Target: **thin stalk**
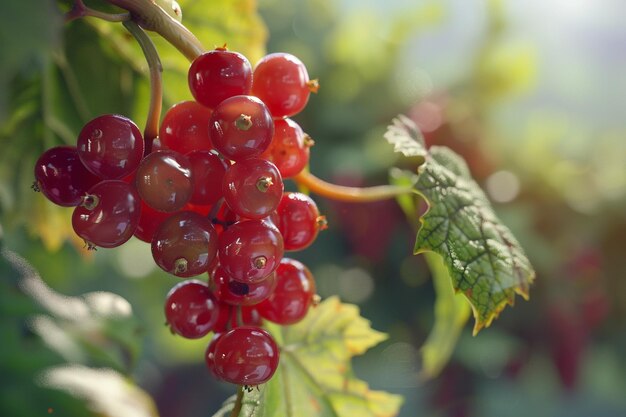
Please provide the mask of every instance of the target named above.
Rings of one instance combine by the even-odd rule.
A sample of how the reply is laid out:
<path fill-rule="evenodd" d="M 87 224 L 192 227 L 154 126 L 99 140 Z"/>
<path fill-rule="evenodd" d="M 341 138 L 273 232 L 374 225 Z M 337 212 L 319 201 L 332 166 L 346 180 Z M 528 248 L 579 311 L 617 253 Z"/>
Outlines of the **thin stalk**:
<path fill-rule="evenodd" d="M 395 198 L 400 195 L 416 193 L 411 187 L 406 187 L 390 185 L 386 185 L 370 187 L 354 187 L 342 186 L 330 183 L 320 179 L 309 172 L 304 171 L 292 178 L 297 184 L 306 188 L 312 192 L 319 195 L 330 199 L 347 202 L 372 202 Z"/>
<path fill-rule="evenodd" d="M 159 33 L 166 40 L 175 47 L 186 57 L 190 60 L 194 59 L 205 51 L 201 43 L 186 27 L 169 15 L 162 8 L 155 4 L 153 0 L 105 0 L 109 3 L 129 11 L 133 19 L 144 29 Z"/>
<path fill-rule="evenodd" d="M 79 18 L 88 17 L 93 17 L 101 19 L 106 21 L 113 22 L 122 22 L 127 21 L 131 19 L 131 14 L 127 12 L 124 13 L 114 14 L 107 13 L 92 9 L 86 6 L 82 0 L 75 0 L 74 4 L 71 10 L 65 14 L 65 23 L 75 20 Z"/>
<path fill-rule="evenodd" d="M 237 395 L 233 409 L 231 412 L 230 417 L 236 417 L 240 414 L 243 403 L 244 387 L 242 386 L 238 386 L 238 390 Z"/>
<path fill-rule="evenodd" d="M 145 32 L 134 21 L 130 20 L 123 23 L 126 28 L 135 38 L 139 44 L 143 52 L 149 67 L 150 89 L 150 101 L 147 119 L 144 131 L 145 151 L 145 156 L 151 152 L 153 140 L 158 136 L 159 125 L 162 106 L 162 74 L 163 68 L 158 54 L 154 44 Z"/>

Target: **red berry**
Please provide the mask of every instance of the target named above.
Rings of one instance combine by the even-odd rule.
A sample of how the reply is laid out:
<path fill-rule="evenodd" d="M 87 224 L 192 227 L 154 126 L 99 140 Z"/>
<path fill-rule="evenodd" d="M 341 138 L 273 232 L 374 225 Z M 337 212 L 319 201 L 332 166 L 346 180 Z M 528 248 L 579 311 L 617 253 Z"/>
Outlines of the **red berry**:
<path fill-rule="evenodd" d="M 210 220 L 194 212 L 184 211 L 173 215 L 163 222 L 154 235 L 152 242 L 152 252 L 155 262 L 165 271 L 180 277 L 189 277 L 206 273 L 217 252 L 217 234 Z"/>
<path fill-rule="evenodd" d="M 244 282 L 257 282 L 262 280 L 277 268 L 284 251 L 282 237 L 278 229 L 261 220 L 247 220 L 237 222 L 223 231 L 219 237 L 219 245 L 218 254 L 221 265 L 230 277 L 236 280 Z"/>
<path fill-rule="evenodd" d="M 274 272 L 260 281 L 252 282 L 244 282 L 236 280 L 219 264 L 211 273 L 211 287 L 216 297 L 222 302 L 233 305 L 244 306 L 249 306 L 257 304 L 270 296 L 275 287 L 276 281 Z"/>
<path fill-rule="evenodd" d="M 153 152 L 146 156 L 137 170 L 136 177 L 136 188 L 143 201 L 155 210 L 166 212 L 174 212 L 180 210 L 190 200 L 193 190 L 193 186 L 191 170 L 191 165 L 188 158 L 180 153 L 168 150 Z"/>
<path fill-rule="evenodd" d="M 277 208 L 283 194 L 284 185 L 280 173 L 274 164 L 263 159 L 253 158 L 237 162 L 229 167 L 224 176 L 223 187 L 224 198 L 230 209 L 240 216 L 251 219 L 260 219 L 266 217 Z"/>
<path fill-rule="evenodd" d="M 320 215 L 316 204 L 310 197 L 302 193 L 292 192 L 284 194 L 277 209 L 278 219 L 278 227 L 283 237 L 285 250 L 295 251 L 304 249 L 310 245 L 315 239 L 319 231 L 326 227 L 325 217 Z"/>
<path fill-rule="evenodd" d="M 302 131 L 301 127 L 290 118 L 274 120 L 275 129 L 270 147 L 260 156 L 275 164 L 283 178 L 290 178 L 300 173 L 309 162 L 310 148 L 312 144 L 312 139 Z"/>
<path fill-rule="evenodd" d="M 296 57 L 287 53 L 274 53 L 266 56 L 259 61 L 254 69 L 252 91 L 252 95 L 258 97 L 266 104 L 274 118 L 290 117 L 300 112 L 306 106 L 311 91 L 316 91 L 316 81 L 310 81 L 305 65 Z"/>
<path fill-rule="evenodd" d="M 72 217 L 72 225 L 75 232 L 89 244 L 106 248 L 116 247 L 126 242 L 133 234 L 138 223 L 140 215 L 140 200 L 135 190 L 125 182 L 118 180 L 107 180 L 99 183 L 90 189 L 83 198 L 83 202 L 75 208 Z"/>
<path fill-rule="evenodd" d="M 212 145 L 209 137 L 208 128 L 209 122 L 212 112 L 209 108 L 205 107 L 194 101 L 183 101 L 172 106 L 165 115 L 159 130 L 159 136 L 161 149 L 169 149 L 184 154 L 197 150 L 212 150 Z"/>
<path fill-rule="evenodd" d="M 101 180 L 87 170 L 80 161 L 76 147 L 64 146 L 58 146 L 50 149 L 43 153 L 36 162 L 34 171 L 37 188 L 51 201 L 56 204 L 62 206 L 77 206 L 81 201 L 85 193 L 93 186 Z"/>
<path fill-rule="evenodd" d="M 263 318 L 282 325 L 287 325 L 299 322 L 306 314 L 313 301 L 315 294 L 315 282 L 311 273 L 305 265 L 298 261 L 292 259 L 284 258 L 281 261 L 279 266 L 276 271 L 276 286 L 270 297 L 258 304 L 256 307 Z"/>
<path fill-rule="evenodd" d="M 144 142 L 140 131 L 133 121 L 121 115 L 102 115 L 92 120 L 85 125 L 78 136 L 77 147 L 79 156 L 82 162 L 89 171 L 101 178 L 108 179 L 119 179 L 133 172 L 138 166 L 143 156 L 144 150 Z"/>
<path fill-rule="evenodd" d="M 194 60 L 189 70 L 188 77 L 189 88 L 196 101 L 210 108 L 215 108 L 224 100 L 232 96 L 249 94 L 252 81 L 252 72 L 250 63 L 244 56 L 236 52 L 228 51 L 223 48 L 219 48 L 200 55 Z"/>
<path fill-rule="evenodd" d="M 238 95 L 225 100 L 216 107 L 209 122 L 209 134 L 214 147 L 223 155 L 232 160 L 239 160 L 258 156 L 269 147 L 274 131 L 272 116 L 263 102 L 256 97 L 243 95 Z"/>
<path fill-rule="evenodd" d="M 240 385 L 257 385 L 268 381 L 277 369 L 279 361 L 279 350 L 277 344 L 268 332 L 257 327 L 249 326 L 243 326 L 231 330 L 220 337 L 215 343 L 213 363 L 215 372 L 222 380 Z"/>
<path fill-rule="evenodd" d="M 208 205 L 213 204 L 219 200 L 222 196 L 222 186 L 224 175 L 226 171 L 226 165 L 217 154 L 211 152 L 199 150 L 192 152 L 187 155 L 190 161 L 193 180 L 193 192 L 190 202 L 196 205 Z"/>
<path fill-rule="evenodd" d="M 205 362 L 211 374 L 217 378 L 219 378 L 215 371 L 215 349 L 217 342 L 221 337 L 224 334 L 220 332 L 221 333 L 215 333 L 209 344 L 205 353 Z"/>
<path fill-rule="evenodd" d="M 168 293 L 165 304 L 165 311 L 166 319 L 172 331 L 186 338 L 191 339 L 201 338 L 210 332 L 215 324 L 220 313 L 218 304 L 215 298 L 209 289 L 208 285 L 200 281 L 194 280 L 189 280 L 180 283 L 173 287 Z"/>

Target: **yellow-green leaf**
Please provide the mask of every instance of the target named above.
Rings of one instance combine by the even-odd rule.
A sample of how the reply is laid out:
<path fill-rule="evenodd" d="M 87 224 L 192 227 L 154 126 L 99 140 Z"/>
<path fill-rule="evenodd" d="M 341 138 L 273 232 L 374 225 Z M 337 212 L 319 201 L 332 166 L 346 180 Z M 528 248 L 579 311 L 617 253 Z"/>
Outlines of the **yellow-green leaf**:
<path fill-rule="evenodd" d="M 268 383 L 243 394 L 241 410 L 238 417 L 353 417 L 391 417 L 398 413 L 402 400 L 400 396 L 370 389 L 367 384 L 354 376 L 350 363 L 352 357 L 363 353 L 371 347 L 386 339 L 386 335 L 372 329 L 368 321 L 360 316 L 357 306 L 341 303 L 337 297 L 331 297 L 312 310 L 302 322 L 291 326 L 271 326 L 270 330 L 281 347 L 281 356 L 278 371 Z M 228 416 L 236 400 L 232 397 L 215 416 Z"/>

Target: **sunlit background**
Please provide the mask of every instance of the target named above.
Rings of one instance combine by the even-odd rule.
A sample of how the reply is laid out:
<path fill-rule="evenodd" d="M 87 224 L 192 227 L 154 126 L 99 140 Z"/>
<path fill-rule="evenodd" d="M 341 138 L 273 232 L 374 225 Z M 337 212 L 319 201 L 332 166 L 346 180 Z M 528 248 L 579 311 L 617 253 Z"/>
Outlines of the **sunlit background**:
<path fill-rule="evenodd" d="M 407 0 L 260 0 L 257 7 L 267 30 L 257 21 L 254 44 L 247 44 L 247 33 L 214 42 L 245 50 L 253 61 L 261 56 L 265 34 L 267 52 L 286 51 L 299 56 L 322 87 L 297 120 L 315 140 L 310 167 L 319 177 L 346 185 L 386 184 L 390 166 L 407 166 L 381 137 L 393 117 L 401 112 L 419 124 L 428 145 L 447 145 L 463 156 L 501 218 L 519 239 L 538 273 L 529 303 L 519 299 L 492 326 L 473 338 L 468 324 L 447 367 L 434 380 L 421 380 L 419 349 L 432 327 L 434 296 L 429 273 L 421 257 L 411 255 L 414 237 L 394 201 L 359 205 L 315 199 L 331 224 L 310 249 L 294 255 L 313 270 L 321 297 L 338 294 L 343 301 L 358 304 L 375 329 L 389 333 L 389 339 L 355 361 L 355 373 L 374 387 L 406 396 L 400 416 L 504 417 L 509 416 L 626 416 L 626 80 L 626 2 L 619 0 L 447 0 L 443 1 Z M 0 126 L 0 202 L 3 248 L 21 254 L 56 292 L 74 296 L 91 291 L 111 291 L 129 300 L 106 300 L 121 317 L 130 307 L 137 318 L 123 330 L 117 344 L 107 339 L 115 330 L 68 321 L 61 325 L 34 316 L 42 310 L 18 291 L 8 268 L 3 265 L 0 300 L 0 416 L 45 415 L 53 403 L 77 416 L 92 416 L 71 396 L 43 389 L 37 381 L 46 367 L 64 362 L 85 363 L 85 353 L 115 345 L 115 351 L 93 360 L 100 366 L 129 369 L 139 385 L 153 395 L 162 417 L 210 416 L 233 391 L 231 386 L 214 382 L 206 373 L 203 357 L 206 340 L 191 342 L 172 336 L 163 325 L 163 299 L 175 280 L 154 265 L 148 245 L 134 239 L 120 248 L 87 255 L 71 234 L 70 218 L 29 191 L 34 161 L 44 149 L 71 140 L 84 115 L 69 105 L 50 78 L 61 77 L 65 86 L 99 90 L 93 99 L 86 90 L 84 112 L 94 115 L 106 112 L 127 113 L 141 121 L 145 117 L 147 84 L 140 64 L 130 63 L 105 41 L 108 24 L 71 23 L 66 36 L 54 36 L 58 14 L 54 1 L 42 12 L 33 12 L 33 0 L 14 4 L 0 18 Z M 166 106 L 190 97 L 179 79 L 166 77 Z M 41 113 L 45 123 L 23 130 L 19 121 Z M 167 49 L 163 56 L 166 69 L 181 66 Z M 216 34 L 208 30 L 199 34 L 207 47 L 211 46 Z M 183 23 L 195 21 L 186 4 L 183 0 Z M 218 5 L 236 3 L 247 11 L 252 1 L 221 1 Z M 58 54 L 62 44 L 68 59 Z"/>

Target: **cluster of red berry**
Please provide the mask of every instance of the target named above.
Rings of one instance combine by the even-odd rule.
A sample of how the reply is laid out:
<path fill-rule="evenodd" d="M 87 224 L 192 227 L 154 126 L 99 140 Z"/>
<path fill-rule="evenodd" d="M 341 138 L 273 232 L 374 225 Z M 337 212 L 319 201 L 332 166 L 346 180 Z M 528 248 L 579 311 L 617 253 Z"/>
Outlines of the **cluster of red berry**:
<path fill-rule="evenodd" d="M 86 124 L 79 135 L 76 147 L 64 146 L 50 149 L 41 156 L 35 166 L 36 187 L 53 202 L 62 206 L 75 206 L 71 223 L 75 231 L 91 247 L 115 248 L 134 236 L 151 244 L 154 261 L 165 271 L 184 279 L 209 272 L 209 281 L 186 280 L 173 287 L 167 296 L 165 311 L 167 321 L 172 331 L 187 338 L 200 338 L 211 332 L 216 333 L 206 352 L 206 363 L 218 378 L 237 384 L 256 385 L 267 381 L 277 368 L 279 351 L 271 335 L 259 327 L 263 319 L 284 325 L 295 323 L 302 319 L 315 299 L 315 282 L 309 270 L 297 260 L 283 258 L 284 251 L 302 250 L 312 243 L 325 222 L 312 199 L 302 193 L 284 192 L 283 179 L 297 175 L 308 163 L 311 141 L 298 124 L 289 118 L 303 109 L 318 83 L 310 80 L 302 62 L 290 54 L 269 54 L 254 69 L 243 55 L 220 47 L 198 57 L 191 65 L 188 78 L 190 90 L 196 101 L 179 102 L 167 112 L 160 126 L 158 138 L 147 151 L 141 132 L 131 120 L 119 115 L 102 115 Z"/>

